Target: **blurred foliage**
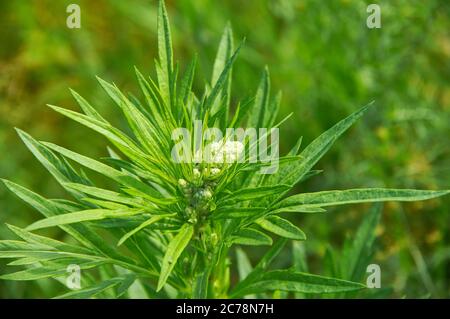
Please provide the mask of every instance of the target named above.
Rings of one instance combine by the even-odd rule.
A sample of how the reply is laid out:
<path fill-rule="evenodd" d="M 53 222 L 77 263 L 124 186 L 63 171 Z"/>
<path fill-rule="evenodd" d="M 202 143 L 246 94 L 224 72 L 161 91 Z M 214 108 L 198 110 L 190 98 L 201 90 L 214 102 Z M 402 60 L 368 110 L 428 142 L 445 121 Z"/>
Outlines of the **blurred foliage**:
<path fill-rule="evenodd" d="M 199 59 L 199 75 L 197 86 L 210 74 L 217 44 L 227 20 L 232 23 L 236 42 L 246 36 L 246 44 L 236 64 L 233 76 L 233 99 L 244 98 L 254 92 L 263 66 L 269 65 L 273 90 L 283 90 L 282 115 L 295 114 L 282 128 L 280 134 L 282 150 L 287 151 L 301 134 L 307 142 L 357 108 L 375 99 L 377 107 L 349 133 L 344 136 L 318 166 L 324 173 L 313 178 L 297 191 L 377 186 L 432 189 L 449 188 L 450 169 L 450 3 L 446 0 L 417 0 L 377 1 L 382 10 L 382 29 L 366 28 L 366 7 L 371 1 L 332 0 L 328 1 L 298 0 L 248 0 L 244 1 L 166 0 L 172 27 L 175 57 L 184 66 L 196 52 Z M 152 74 L 156 47 L 156 0 L 69 1 L 69 0 L 0 1 L 0 175 L 47 195 L 62 196 L 62 191 L 20 142 L 13 128 L 19 127 L 40 138 L 64 145 L 92 156 L 104 156 L 104 141 L 86 129 L 48 109 L 46 103 L 76 108 L 67 88 L 73 87 L 118 126 L 123 121 L 94 78 L 96 74 L 116 83 L 123 90 L 137 91 L 133 64 Z M 384 207 L 381 224 L 377 228 L 377 248 L 373 261 L 381 266 L 383 287 L 392 287 L 389 297 L 450 297 L 450 198 L 410 204 L 389 204 Z M 304 245 L 310 271 L 323 274 L 324 255 L 329 245 L 339 251 L 345 238 L 352 238 L 369 206 L 355 205 L 331 210 L 326 214 L 298 218 L 298 222 L 309 236 Z M 37 214 L 0 186 L 0 238 L 11 237 L 3 223 L 24 226 L 37 218 Z M 58 289 L 52 281 L 45 280 L 35 283 L 0 282 L 0 298 L 43 297 Z M 81 6 L 82 29 L 67 29 L 66 24 L 66 6 L 76 2 Z M 1 261 L 0 272 L 4 272 L 5 261 Z M 53 230 L 55 238 L 63 235 Z M 290 263 L 286 254 L 286 266 Z"/>

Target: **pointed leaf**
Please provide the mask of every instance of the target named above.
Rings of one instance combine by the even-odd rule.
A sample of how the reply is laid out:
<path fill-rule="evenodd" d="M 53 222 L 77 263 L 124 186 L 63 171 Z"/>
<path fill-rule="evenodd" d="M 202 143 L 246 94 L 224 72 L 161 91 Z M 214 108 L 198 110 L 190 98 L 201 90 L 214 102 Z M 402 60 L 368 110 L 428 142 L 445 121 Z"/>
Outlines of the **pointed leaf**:
<path fill-rule="evenodd" d="M 289 221 L 278 216 L 268 216 L 258 220 L 255 222 L 264 229 L 280 236 L 283 237 L 295 240 L 306 240 L 306 235 L 296 226 Z"/>
<path fill-rule="evenodd" d="M 267 235 L 255 229 L 249 228 L 245 228 L 241 230 L 231 239 L 231 242 L 235 244 L 248 245 L 271 245 L 272 243 L 272 238 Z"/>
<path fill-rule="evenodd" d="M 167 216 L 172 216 L 170 215 L 158 215 L 152 217 L 139 225 L 139 226 L 128 232 L 120 239 L 117 245 L 119 246 L 121 245 L 128 239 L 132 236 L 146 227 L 147 227 L 153 224 L 166 217 Z"/>
<path fill-rule="evenodd" d="M 267 123 L 266 118 L 268 118 L 269 95 L 270 87 L 269 72 L 267 66 L 264 70 L 263 74 L 258 87 L 253 107 L 251 111 L 250 116 L 247 123 L 247 128 L 258 128 L 265 127 L 264 125 Z"/>
<path fill-rule="evenodd" d="M 142 212 L 141 210 L 134 210 L 114 211 L 107 209 L 94 209 L 90 210 L 86 210 L 75 212 L 68 213 L 50 217 L 36 222 L 30 225 L 26 229 L 28 231 L 45 228 L 76 223 L 89 221 L 100 220 L 107 218 L 117 218 L 130 216 L 138 214 Z"/>
<path fill-rule="evenodd" d="M 163 96 L 166 105 L 170 107 L 173 91 L 172 85 L 173 69 L 173 62 L 172 43 L 171 38 L 169 21 L 164 1 L 160 0 L 159 2 L 157 27 L 158 33 L 158 42 L 159 64 L 162 72 L 158 72 L 158 80 Z"/>
<path fill-rule="evenodd" d="M 283 200 L 274 207 L 277 209 L 293 209 L 300 206 L 317 207 L 322 207 L 346 204 L 370 202 L 397 201 L 411 201 L 424 200 L 439 197 L 450 193 L 449 190 L 436 191 L 405 189 L 398 189 L 368 188 L 366 189 L 336 190 L 310 193 L 306 193 L 294 195 Z"/>
<path fill-rule="evenodd" d="M 178 259 L 182 253 L 189 243 L 193 235 L 194 231 L 193 226 L 189 224 L 185 224 L 180 230 L 178 234 L 172 239 L 168 246 L 162 262 L 161 270 L 159 280 L 158 279 L 157 291 L 161 290 L 165 284 Z"/>
<path fill-rule="evenodd" d="M 274 271 L 270 271 L 262 275 L 259 279 L 245 287 L 242 287 L 239 291 L 235 291 L 230 297 L 235 298 L 249 294 L 255 293 L 259 293 L 276 290 L 297 292 L 306 293 L 321 294 L 352 291 L 363 289 L 365 286 L 361 284 L 349 281 L 303 273 L 286 270 L 278 270 Z"/>

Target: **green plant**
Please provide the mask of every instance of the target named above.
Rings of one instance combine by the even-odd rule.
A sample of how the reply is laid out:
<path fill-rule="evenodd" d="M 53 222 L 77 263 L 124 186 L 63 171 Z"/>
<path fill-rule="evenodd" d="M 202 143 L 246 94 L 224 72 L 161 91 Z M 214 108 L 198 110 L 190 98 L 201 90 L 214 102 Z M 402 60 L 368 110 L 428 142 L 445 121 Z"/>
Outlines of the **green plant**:
<path fill-rule="evenodd" d="M 175 163 L 172 159 L 172 132 L 179 127 L 187 127 L 194 136 L 194 120 L 201 119 L 205 127 L 237 127 L 241 124 L 254 128 L 277 127 L 285 120 L 275 124 L 281 96 L 270 99 L 268 70 L 264 71 L 254 99 L 238 104 L 231 120 L 231 80 L 232 66 L 239 50 L 234 50 L 231 28 L 226 28 L 219 47 L 211 81 L 201 99 L 192 92 L 195 58 L 178 82 L 179 67 L 173 61 L 169 24 L 163 2 L 159 5 L 158 26 L 159 59 L 156 63 L 157 83 L 135 70 L 145 102 L 136 97 L 124 95 L 116 86 L 99 79 L 101 85 L 123 112 L 133 134 L 133 138 L 113 126 L 76 92 L 72 92 L 84 114 L 53 106 L 54 110 L 90 128 L 106 137 L 115 149 L 109 149 L 109 157 L 100 162 L 51 143 L 37 141 L 23 131 L 17 130 L 25 144 L 71 196 L 73 200 L 45 198 L 10 181 L 4 181 L 8 188 L 44 215 L 45 219 L 36 222 L 24 229 L 13 226 L 8 226 L 22 241 L 0 240 L 0 258 L 16 258 L 10 265 L 25 266 L 26 270 L 4 275 L 0 279 L 29 280 L 52 278 L 62 280 L 67 274 L 67 266 L 77 264 L 82 271 L 82 289 L 69 292 L 59 297 L 147 297 L 167 297 L 212 298 L 258 296 L 274 290 L 308 294 L 343 293 L 365 288 L 352 277 L 342 279 L 313 275 L 293 269 L 270 270 L 270 265 L 289 240 L 306 240 L 303 231 L 279 214 L 288 212 L 321 213 L 328 206 L 362 202 L 423 200 L 445 195 L 450 191 L 383 189 L 358 189 L 304 193 L 286 197 L 289 189 L 319 172 L 312 168 L 340 136 L 365 113 L 369 106 L 363 107 L 328 130 L 300 152 L 301 139 L 286 156 L 280 158 L 278 173 L 270 175 L 257 174 L 262 163 L 239 162 L 217 165 L 186 163 Z M 244 274 L 237 284 L 231 285 L 230 250 L 235 245 L 273 245 L 255 267 L 242 266 L 242 252 L 239 273 Z M 76 163 L 113 180 L 117 185 L 115 191 L 97 187 L 82 169 L 76 170 L 68 161 Z M 31 231 L 58 226 L 76 241 L 69 243 L 38 235 Z M 275 243 L 268 232 L 281 237 Z"/>

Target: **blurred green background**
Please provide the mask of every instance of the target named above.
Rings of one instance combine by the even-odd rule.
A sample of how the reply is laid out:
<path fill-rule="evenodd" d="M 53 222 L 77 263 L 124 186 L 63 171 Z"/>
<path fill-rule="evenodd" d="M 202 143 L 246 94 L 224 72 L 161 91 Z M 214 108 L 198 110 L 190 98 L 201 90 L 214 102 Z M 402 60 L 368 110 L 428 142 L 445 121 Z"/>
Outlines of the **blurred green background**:
<path fill-rule="evenodd" d="M 346 115 L 375 99 L 377 106 L 339 141 L 317 166 L 325 172 L 298 187 L 298 191 L 309 191 L 378 186 L 403 188 L 448 189 L 450 178 L 450 1 L 418 0 L 377 1 L 382 11 L 382 29 L 368 29 L 366 6 L 373 1 L 253 0 L 166 0 L 172 27 L 175 58 L 185 66 L 194 53 L 198 53 L 199 65 L 195 86 L 201 91 L 204 80 L 209 79 L 217 45 L 226 22 L 232 22 L 236 43 L 245 36 L 247 41 L 233 72 L 234 101 L 253 94 L 264 65 L 269 65 L 273 91 L 283 90 L 281 117 L 293 111 L 294 115 L 282 128 L 280 134 L 282 149 L 287 151 L 301 134 L 308 142 Z M 105 140 L 45 107 L 47 103 L 75 109 L 68 87 L 74 88 L 117 125 L 123 125 L 122 119 L 95 80 L 95 75 L 114 82 L 126 91 L 137 92 L 133 66 L 152 74 L 156 48 L 156 0 L 65 1 L 0 1 L 0 177 L 10 179 L 49 197 L 65 196 L 60 188 L 21 143 L 14 130 L 18 126 L 39 139 L 51 141 L 92 156 L 105 156 Z M 450 297 L 450 196 L 442 199 L 406 204 L 389 203 L 384 206 L 381 224 L 378 228 L 377 251 L 373 261 L 382 267 L 382 287 L 392 288 L 387 296 L 397 298 Z M 353 235 L 369 206 L 355 205 L 332 209 L 326 214 L 298 218 L 297 222 L 309 236 L 305 245 L 311 272 L 321 274 L 323 257 L 327 244 L 339 250 L 344 239 Z M 40 216 L 1 185 L 0 190 L 0 238 L 12 237 L 3 223 L 25 226 Z M 35 298 L 52 296 L 56 288 L 51 280 L 35 282 L 0 282 L 0 298 Z M 66 8 L 72 2 L 81 6 L 81 29 L 68 29 Z M 6 273 L 6 260 L 1 260 L 0 273 Z M 55 237 L 63 235 L 56 230 L 52 230 Z M 252 254 L 253 262 L 259 256 Z"/>

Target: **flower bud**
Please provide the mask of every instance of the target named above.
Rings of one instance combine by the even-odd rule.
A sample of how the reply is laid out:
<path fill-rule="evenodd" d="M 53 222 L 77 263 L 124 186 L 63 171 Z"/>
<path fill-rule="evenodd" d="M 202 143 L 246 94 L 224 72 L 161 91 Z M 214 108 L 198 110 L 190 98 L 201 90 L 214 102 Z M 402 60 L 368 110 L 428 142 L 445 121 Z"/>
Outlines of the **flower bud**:
<path fill-rule="evenodd" d="M 194 168 L 193 171 L 193 175 L 195 179 L 196 179 L 200 178 L 201 174 L 199 170 L 200 169 Z"/>
<path fill-rule="evenodd" d="M 194 209 L 191 207 L 186 207 L 185 210 L 186 216 L 190 217 L 194 215 Z"/>
<path fill-rule="evenodd" d="M 202 198 L 206 200 L 208 200 L 212 198 L 212 194 L 210 190 L 209 189 L 205 189 L 201 191 Z"/>
<path fill-rule="evenodd" d="M 212 234 L 211 232 L 210 238 L 210 242 L 213 247 L 217 245 L 218 241 L 218 237 L 217 233 L 213 232 Z"/>
<path fill-rule="evenodd" d="M 213 178 L 214 177 L 220 174 L 221 170 L 218 168 L 213 168 L 210 170 L 210 174 Z"/>
<path fill-rule="evenodd" d="M 178 185 L 182 187 L 182 188 L 186 188 L 188 184 L 186 180 L 184 179 L 178 179 Z"/>

